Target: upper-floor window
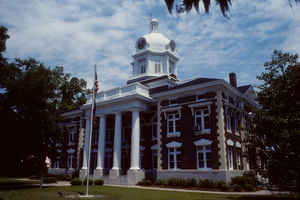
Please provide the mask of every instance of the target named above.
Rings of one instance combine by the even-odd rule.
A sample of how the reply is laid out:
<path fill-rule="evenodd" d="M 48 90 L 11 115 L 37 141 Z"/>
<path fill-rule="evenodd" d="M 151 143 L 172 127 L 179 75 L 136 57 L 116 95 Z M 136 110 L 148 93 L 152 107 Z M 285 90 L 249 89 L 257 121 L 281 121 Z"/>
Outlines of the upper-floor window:
<path fill-rule="evenodd" d="M 160 73 L 161 71 L 161 64 L 159 63 L 155 63 L 155 73 Z"/>
<path fill-rule="evenodd" d="M 140 59 L 139 61 L 138 59 L 138 64 L 140 68 L 140 72 L 141 74 L 146 73 L 146 59 Z"/>
<path fill-rule="evenodd" d="M 195 109 L 195 120 L 194 124 L 195 126 L 195 130 L 203 132 L 208 131 L 210 131 L 210 107 L 208 106 L 204 107 L 202 107 Z"/>
<path fill-rule="evenodd" d="M 170 97 L 169 100 L 169 106 L 173 106 L 178 105 L 177 100 L 177 98 L 175 97 Z"/>
<path fill-rule="evenodd" d="M 201 146 L 196 146 L 196 150 L 197 166 L 198 169 L 211 169 L 212 167 L 212 158 L 211 145 L 199 145 Z"/>
<path fill-rule="evenodd" d="M 156 140 L 157 138 L 157 122 L 153 122 L 152 125 L 152 140 Z"/>
<path fill-rule="evenodd" d="M 232 115 L 231 117 L 232 114 L 230 110 L 229 112 L 229 109 L 227 109 L 226 114 L 226 130 L 229 132 L 231 132 Z"/>
<path fill-rule="evenodd" d="M 67 136 L 69 136 L 68 138 L 69 142 L 68 140 L 69 144 L 70 145 L 75 143 L 75 131 L 76 131 L 75 127 L 69 127 L 68 130 L 69 135 Z"/>
<path fill-rule="evenodd" d="M 169 73 L 174 74 L 175 72 L 175 63 L 173 61 L 169 60 Z"/>
<path fill-rule="evenodd" d="M 146 73 L 146 65 L 141 65 L 141 74 Z"/>
<path fill-rule="evenodd" d="M 175 135 L 181 133 L 179 132 L 180 124 L 179 126 L 180 115 L 178 111 L 172 111 L 174 112 L 169 112 L 167 115 L 167 127 L 168 135 Z"/>

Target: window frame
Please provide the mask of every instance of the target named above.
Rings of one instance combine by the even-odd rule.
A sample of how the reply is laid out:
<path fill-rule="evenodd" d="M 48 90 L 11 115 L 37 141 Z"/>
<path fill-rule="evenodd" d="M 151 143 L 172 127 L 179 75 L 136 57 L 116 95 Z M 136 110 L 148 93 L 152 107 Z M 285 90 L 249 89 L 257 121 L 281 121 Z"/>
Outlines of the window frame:
<path fill-rule="evenodd" d="M 156 61 L 155 66 L 155 73 L 161 73 L 161 63 L 157 63 Z"/>
<path fill-rule="evenodd" d="M 178 163 L 180 162 L 177 155 L 181 154 L 181 150 L 180 152 L 179 147 L 168 147 L 168 169 L 170 170 L 174 170 L 181 169 L 178 167 Z M 170 168 L 171 165 L 171 155 L 173 155 L 173 159 L 174 159 L 172 162 L 174 163 L 174 167 L 172 168 Z M 173 152 L 171 152 L 171 149 L 173 149 Z"/>
<path fill-rule="evenodd" d="M 200 131 L 202 133 L 210 133 L 211 129 L 211 122 L 210 124 L 211 116 L 210 105 L 206 105 L 205 107 L 199 107 L 195 108 L 194 113 L 194 130 L 196 131 Z M 208 117 L 209 123 L 209 128 L 205 128 L 205 118 Z M 197 123 L 197 119 L 200 119 L 201 121 L 201 125 L 200 129 L 196 128 Z M 208 113 L 206 115 L 205 112 L 207 109 Z M 200 114 L 197 114 L 198 111 L 200 111 Z"/>
<path fill-rule="evenodd" d="M 210 145 L 197 145 L 196 148 L 196 152 L 197 168 L 199 170 L 210 170 L 213 168 L 211 167 L 207 167 L 208 163 L 207 157 L 207 153 L 212 153 L 212 146 Z M 203 166 L 205 167 L 201 168 L 199 165 L 199 153 L 202 153 L 203 157 Z M 210 149 L 207 149 L 207 146 L 210 146 Z M 211 159 L 211 163 L 212 161 L 214 159 Z M 202 147 L 202 149 L 198 148 L 201 147 Z"/>
<path fill-rule="evenodd" d="M 229 145 L 227 147 L 227 151 L 228 157 L 227 155 L 228 161 L 228 168 L 229 170 L 233 170 L 234 169 L 233 164 L 233 146 Z"/>
<path fill-rule="evenodd" d="M 176 135 L 180 134 L 180 131 L 176 130 L 178 129 L 178 124 L 176 127 L 176 125 L 180 119 L 181 118 L 179 113 L 180 112 L 176 111 L 173 113 L 167 113 L 167 135 Z M 172 125 L 173 132 L 170 132 L 170 121 Z M 178 117 L 175 116 L 178 115 Z M 170 117 L 171 115 L 171 119 Z"/>

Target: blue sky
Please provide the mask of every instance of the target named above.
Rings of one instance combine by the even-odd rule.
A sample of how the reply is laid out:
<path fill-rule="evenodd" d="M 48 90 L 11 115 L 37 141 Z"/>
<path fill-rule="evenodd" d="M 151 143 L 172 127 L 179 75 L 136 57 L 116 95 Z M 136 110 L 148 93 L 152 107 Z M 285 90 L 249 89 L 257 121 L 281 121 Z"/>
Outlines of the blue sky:
<path fill-rule="evenodd" d="M 150 31 L 149 23 L 151 14 L 160 21 L 159 31 L 167 37 L 176 41 L 178 52 L 180 56 L 179 67 L 179 78 L 183 80 L 196 77 L 206 77 L 227 79 L 229 72 L 237 72 L 238 85 L 251 84 L 259 84 L 255 77 L 264 70 L 263 63 L 269 60 L 274 49 L 278 49 L 300 54 L 300 5 L 291 8 L 286 0 L 234 0 L 229 14 L 230 19 L 223 18 L 217 6 L 213 4 L 210 14 L 203 14 L 203 8 L 198 15 L 194 10 L 188 14 L 170 15 L 163 0 L 86 0 L 25 0 L 1 0 L 0 9 L 0 25 L 6 26 L 9 30 L 10 38 L 7 42 L 6 56 L 10 58 L 18 57 L 23 58 L 33 57 L 49 66 L 64 66 L 65 71 L 75 76 L 86 79 L 91 86 L 93 64 L 99 65 L 100 89 L 104 90 L 125 84 L 131 73 L 130 64 L 136 40 Z"/>

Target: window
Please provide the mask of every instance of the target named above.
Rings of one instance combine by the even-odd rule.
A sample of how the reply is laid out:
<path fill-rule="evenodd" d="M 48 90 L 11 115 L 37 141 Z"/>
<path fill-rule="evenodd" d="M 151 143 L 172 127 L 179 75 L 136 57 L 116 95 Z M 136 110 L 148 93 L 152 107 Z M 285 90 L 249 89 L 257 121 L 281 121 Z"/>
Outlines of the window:
<path fill-rule="evenodd" d="M 111 128 L 107 128 L 106 133 L 106 137 L 105 138 L 106 140 L 106 144 L 112 144 L 113 129 Z"/>
<path fill-rule="evenodd" d="M 68 166 L 68 168 L 73 168 L 72 165 L 73 167 L 72 163 L 73 165 L 73 156 L 74 158 L 73 153 L 68 153 L 68 158 L 67 156 L 68 159 L 67 160 L 68 164 L 67 162 Z"/>
<path fill-rule="evenodd" d="M 152 125 L 152 140 L 156 140 L 157 138 L 157 122 L 153 122 Z"/>
<path fill-rule="evenodd" d="M 211 169 L 212 167 L 212 158 L 211 145 L 202 145 L 200 146 L 196 146 L 197 165 L 197 168 L 200 169 Z"/>
<path fill-rule="evenodd" d="M 71 145 L 75 143 L 75 127 L 70 127 L 68 128 L 69 138 L 68 136 L 69 141 L 69 145 Z"/>
<path fill-rule="evenodd" d="M 229 146 L 227 147 L 228 151 L 228 166 L 231 171 L 233 168 L 233 147 L 231 146 Z"/>
<path fill-rule="evenodd" d="M 180 168 L 180 163 L 181 159 L 180 157 L 181 151 L 180 153 L 179 148 L 174 147 L 170 147 L 169 149 L 168 147 L 168 169 L 176 169 Z"/>
<path fill-rule="evenodd" d="M 142 170 L 144 168 L 143 163 L 144 165 L 143 159 L 144 161 L 144 153 L 145 147 L 141 146 L 140 147 L 140 154 L 139 165 Z"/>
<path fill-rule="evenodd" d="M 58 156 L 53 165 L 53 168 L 60 168 L 60 159 Z"/>
<path fill-rule="evenodd" d="M 110 148 L 106 148 L 105 151 L 105 161 L 104 165 L 105 163 L 105 168 L 107 169 L 111 169 L 112 167 L 112 149 Z"/>
<path fill-rule="evenodd" d="M 175 72 L 175 65 L 173 61 L 169 60 L 169 73 L 174 74 Z"/>
<path fill-rule="evenodd" d="M 228 132 L 231 132 L 231 113 L 227 108 L 226 117 L 226 128 Z"/>
<path fill-rule="evenodd" d="M 97 145 L 98 143 L 99 131 L 98 133 L 97 129 L 94 129 L 92 139 L 93 137 L 92 144 Z"/>
<path fill-rule="evenodd" d="M 203 132 L 208 131 L 210 131 L 210 111 L 209 106 L 205 106 L 207 107 L 197 108 L 195 111 L 195 120 L 194 125 L 195 130 Z"/>
<path fill-rule="evenodd" d="M 241 152 L 239 148 L 236 152 L 236 157 L 237 169 L 242 170 L 241 159 Z"/>
<path fill-rule="evenodd" d="M 152 167 L 153 169 L 157 169 L 157 151 L 158 150 L 154 149 L 152 151 Z"/>
<path fill-rule="evenodd" d="M 178 120 L 180 119 L 180 116 L 178 111 L 173 112 L 169 113 L 168 112 L 167 119 L 167 125 L 168 135 L 175 135 L 180 133 L 179 130 L 180 127 L 179 126 Z"/>
<path fill-rule="evenodd" d="M 241 126 L 241 118 L 242 118 L 241 114 L 237 114 L 235 120 L 235 128 L 234 126 L 235 130 L 235 134 L 237 135 L 241 135 L 239 133 L 239 130 Z"/>
<path fill-rule="evenodd" d="M 146 73 L 146 65 L 141 65 L 141 74 Z"/>
<path fill-rule="evenodd" d="M 160 73 L 161 71 L 161 64 L 159 63 L 155 63 L 155 73 Z"/>

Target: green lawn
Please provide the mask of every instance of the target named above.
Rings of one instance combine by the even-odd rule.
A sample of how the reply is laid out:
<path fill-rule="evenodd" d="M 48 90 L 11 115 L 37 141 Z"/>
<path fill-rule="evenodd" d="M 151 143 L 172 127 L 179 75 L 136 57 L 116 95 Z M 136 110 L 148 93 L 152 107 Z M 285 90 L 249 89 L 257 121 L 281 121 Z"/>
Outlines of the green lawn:
<path fill-rule="evenodd" d="M 234 195 L 219 195 L 199 193 L 174 192 L 166 191 L 146 190 L 142 189 L 126 188 L 117 187 L 99 186 L 90 186 L 90 194 L 99 195 L 103 195 L 103 198 L 96 198 L 94 199 L 115 200 L 181 200 L 247 200 L 261 200 L 265 199 L 269 200 L 278 199 L 286 200 L 295 198 L 284 196 L 267 196 L 269 197 L 253 196 L 249 197 Z M 67 195 L 78 194 L 78 192 L 84 193 L 85 187 L 80 186 L 64 187 L 51 187 L 42 189 L 42 190 L 37 187 L 32 187 L 32 185 L 21 181 L 14 181 L 10 179 L 0 179 L 0 200 L 52 200 L 67 199 L 59 196 L 58 192 L 61 192 Z"/>

